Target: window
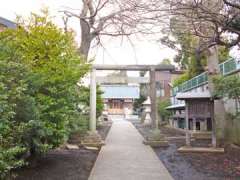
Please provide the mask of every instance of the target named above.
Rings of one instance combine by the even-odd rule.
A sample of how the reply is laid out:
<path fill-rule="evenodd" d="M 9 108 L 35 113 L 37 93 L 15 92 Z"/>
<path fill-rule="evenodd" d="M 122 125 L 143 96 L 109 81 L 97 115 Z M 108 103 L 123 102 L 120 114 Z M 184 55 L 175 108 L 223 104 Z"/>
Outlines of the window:
<path fill-rule="evenodd" d="M 165 95 L 165 93 L 163 83 L 159 82 L 156 82 L 156 93 L 157 97 L 161 97 Z"/>

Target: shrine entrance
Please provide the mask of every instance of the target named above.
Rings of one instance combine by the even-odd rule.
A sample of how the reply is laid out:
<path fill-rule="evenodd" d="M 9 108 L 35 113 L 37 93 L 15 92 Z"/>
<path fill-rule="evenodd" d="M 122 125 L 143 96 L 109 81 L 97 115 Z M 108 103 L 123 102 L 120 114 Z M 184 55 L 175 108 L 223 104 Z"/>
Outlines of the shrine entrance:
<path fill-rule="evenodd" d="M 120 99 L 111 99 L 113 100 L 109 100 L 109 110 L 108 110 L 110 114 L 119 114 L 117 115 L 122 114 L 124 113 L 124 109 L 123 107 L 124 101 Z"/>
<path fill-rule="evenodd" d="M 100 78 L 96 77 L 96 71 L 101 70 L 108 70 L 113 71 L 111 70 L 130 71 L 148 71 L 149 73 L 149 78 L 147 79 L 144 77 L 127 77 L 126 82 L 129 83 L 149 83 L 150 87 L 150 92 L 151 106 L 151 110 L 152 128 L 158 128 L 157 112 L 156 91 L 156 82 L 155 78 L 156 78 L 155 72 L 158 71 L 170 71 L 170 72 L 174 71 L 175 67 L 172 65 L 93 65 L 92 67 L 90 79 L 90 112 L 89 131 L 94 133 L 96 133 L 96 85 L 98 81 L 111 83 L 111 81 L 113 81 L 117 80 L 117 77 L 110 79 Z M 111 103 L 113 111 L 121 109 L 121 107 L 120 109 L 121 103 L 116 101 Z"/>

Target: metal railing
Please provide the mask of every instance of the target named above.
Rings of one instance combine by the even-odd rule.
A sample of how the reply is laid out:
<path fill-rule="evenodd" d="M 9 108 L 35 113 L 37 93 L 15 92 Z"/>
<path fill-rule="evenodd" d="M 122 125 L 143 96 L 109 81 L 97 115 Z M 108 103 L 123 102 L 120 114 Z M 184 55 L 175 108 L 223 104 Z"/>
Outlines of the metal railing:
<path fill-rule="evenodd" d="M 194 88 L 198 87 L 207 83 L 208 81 L 207 72 L 205 72 L 177 86 L 173 88 L 173 96 L 174 96 L 179 92 L 185 92 Z M 222 75 L 227 75 L 232 73 L 238 70 L 240 70 L 240 60 L 232 59 L 231 59 L 219 64 L 220 71 Z"/>
<path fill-rule="evenodd" d="M 224 62 L 220 64 L 219 65 L 220 70 L 222 74 L 222 75 L 226 75 L 235 71 L 239 69 L 240 69 L 240 66 L 238 66 L 239 62 L 238 61 L 234 59 L 230 59 L 230 60 Z"/>

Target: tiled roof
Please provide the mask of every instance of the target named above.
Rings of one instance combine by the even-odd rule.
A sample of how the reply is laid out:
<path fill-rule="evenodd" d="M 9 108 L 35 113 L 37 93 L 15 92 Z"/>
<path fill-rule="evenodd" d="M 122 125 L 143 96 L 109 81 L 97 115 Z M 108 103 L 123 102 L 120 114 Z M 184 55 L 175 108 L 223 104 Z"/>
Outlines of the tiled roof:
<path fill-rule="evenodd" d="M 101 85 L 100 87 L 103 92 L 103 93 L 102 97 L 106 99 L 135 99 L 139 98 L 140 94 L 139 86 L 127 85 Z"/>
<path fill-rule="evenodd" d="M 1 24 L 7 27 L 8 28 L 15 29 L 17 27 L 16 23 L 13 22 L 2 17 L 0 17 L 0 24 Z"/>

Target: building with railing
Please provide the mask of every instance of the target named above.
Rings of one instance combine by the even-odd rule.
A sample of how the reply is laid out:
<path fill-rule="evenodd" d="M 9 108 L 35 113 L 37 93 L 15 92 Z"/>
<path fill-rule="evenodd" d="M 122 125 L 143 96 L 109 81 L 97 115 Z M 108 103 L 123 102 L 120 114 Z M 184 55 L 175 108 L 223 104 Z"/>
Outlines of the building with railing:
<path fill-rule="evenodd" d="M 178 92 L 183 92 L 190 91 L 190 90 L 204 85 L 205 84 L 209 83 L 208 82 L 207 72 L 203 72 L 203 73 L 187 81 L 180 85 L 173 88 L 173 94 L 171 95 L 175 96 Z M 228 75 L 236 72 L 240 70 L 240 59 L 231 59 L 229 60 L 224 62 L 220 64 L 219 65 L 220 71 L 222 75 Z"/>
<path fill-rule="evenodd" d="M 199 111 L 204 110 L 204 113 L 202 113 L 201 117 L 195 119 L 191 117 L 189 120 L 189 130 L 198 131 L 196 130 L 205 131 L 210 131 L 212 126 L 211 123 L 211 114 L 208 113 L 204 107 L 200 107 L 199 102 L 205 99 L 207 104 L 207 99 L 209 99 L 210 95 L 208 88 L 208 77 L 207 72 L 205 72 L 177 86 L 172 89 L 171 98 L 171 106 L 166 108 L 173 112 L 173 116 L 171 117 L 170 122 L 171 126 L 178 128 L 186 129 L 186 122 L 185 120 L 186 116 L 185 111 L 186 107 L 186 103 L 185 103 L 187 99 L 197 99 L 195 109 Z M 219 68 L 222 75 L 224 76 L 237 73 L 239 74 L 240 68 L 240 59 L 230 59 L 220 64 L 219 63 Z M 235 101 L 230 99 L 226 99 L 224 104 L 227 111 L 232 112 L 235 110 Z"/>

